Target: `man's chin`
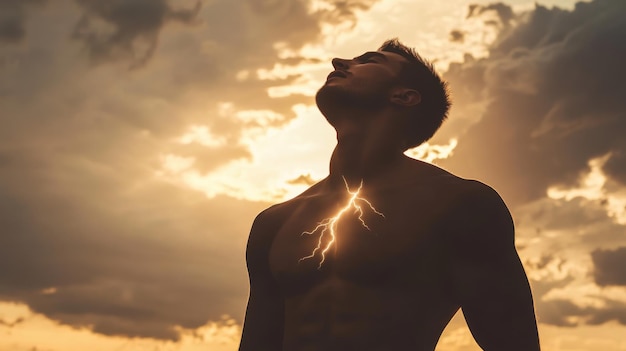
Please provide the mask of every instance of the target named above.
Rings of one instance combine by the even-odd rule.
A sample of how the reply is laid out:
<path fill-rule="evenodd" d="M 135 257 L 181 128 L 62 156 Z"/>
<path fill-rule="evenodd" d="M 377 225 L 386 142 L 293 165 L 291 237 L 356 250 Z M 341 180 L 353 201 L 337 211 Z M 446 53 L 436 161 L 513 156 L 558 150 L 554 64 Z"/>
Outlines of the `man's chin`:
<path fill-rule="evenodd" d="M 353 115 L 353 112 L 362 113 L 370 113 L 383 107 L 386 102 L 381 100 L 381 96 L 367 96 L 348 89 L 344 86 L 333 84 L 326 84 L 317 91 L 315 98 L 317 106 L 320 111 L 332 125 L 337 118 L 344 118 L 343 115 Z"/>
<path fill-rule="evenodd" d="M 315 100 L 318 107 L 323 114 L 325 114 L 325 111 L 333 110 L 347 103 L 349 99 L 347 96 L 347 92 L 339 86 L 335 85 L 329 85 L 327 81 L 317 92 L 315 96 Z"/>
<path fill-rule="evenodd" d="M 346 86 L 332 82 L 327 82 L 316 92 L 316 102 L 320 108 L 325 105 L 332 106 L 336 105 L 342 108 L 360 108 L 365 106 L 376 105 L 380 102 L 380 96 L 367 95 L 347 88 Z"/>
<path fill-rule="evenodd" d="M 350 91 L 340 84 L 337 84 L 334 80 L 330 80 L 325 83 L 316 93 L 316 99 L 322 99 L 326 101 L 339 101 L 348 99 L 352 100 L 354 93 Z"/>

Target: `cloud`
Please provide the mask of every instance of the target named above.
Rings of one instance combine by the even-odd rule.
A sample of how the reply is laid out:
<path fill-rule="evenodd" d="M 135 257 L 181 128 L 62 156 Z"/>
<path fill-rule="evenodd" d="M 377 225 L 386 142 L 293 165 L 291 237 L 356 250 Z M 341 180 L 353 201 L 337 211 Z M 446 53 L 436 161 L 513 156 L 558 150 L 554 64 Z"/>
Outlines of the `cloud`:
<path fill-rule="evenodd" d="M 613 320 L 624 321 L 626 302 L 626 290 L 621 286 L 614 287 L 602 284 L 596 278 L 600 273 L 596 259 L 597 253 L 612 253 L 605 248 L 623 247 L 626 243 L 623 233 L 625 228 L 610 217 L 601 201 L 576 197 L 569 200 L 545 198 L 517 207 L 514 213 L 517 231 L 516 242 L 532 287 L 538 319 L 540 323 L 564 327 L 601 324 Z M 621 268 L 613 267 L 606 269 L 609 275 Z"/>
<path fill-rule="evenodd" d="M 512 209 L 517 229 L 517 242 L 533 288 L 539 323 L 561 326 L 595 325 L 613 321 L 623 324 L 626 320 L 626 295 L 622 286 L 610 286 L 621 281 L 618 247 L 625 247 L 623 222 L 620 218 L 625 186 L 623 157 L 626 145 L 623 140 L 626 122 L 623 118 L 626 74 L 619 68 L 626 59 L 623 35 L 626 31 L 626 2 L 611 0 L 596 0 L 579 3 L 571 10 L 535 5 L 534 9 L 524 12 L 510 12 L 501 5 L 476 6 L 470 9 L 470 18 L 488 11 L 496 11 L 501 25 L 495 26 L 498 35 L 489 46 L 487 57 L 477 59 L 467 54 L 462 63 L 453 63 L 444 75 L 450 82 L 455 104 L 450 119 L 451 123 L 438 138 L 448 138 L 461 131 L 453 155 L 438 162 L 460 176 L 482 180 L 497 189 Z"/>
<path fill-rule="evenodd" d="M 449 35 L 449 40 L 453 42 L 463 43 L 465 37 L 465 33 L 463 31 L 459 30 L 452 30 Z"/>
<path fill-rule="evenodd" d="M 608 299 L 601 299 L 602 303 L 602 307 L 586 306 L 580 306 L 568 300 L 560 299 L 556 299 L 544 302 L 541 302 L 538 308 L 541 308 L 543 312 L 539 319 L 539 322 L 563 327 L 574 327 L 582 324 L 593 325 L 599 325 L 611 321 L 615 321 L 626 326 L 626 303 L 619 301 L 615 301 Z"/>
<path fill-rule="evenodd" d="M 291 82 L 295 77 L 266 80 L 253 74 L 282 60 L 277 47 L 296 50 L 319 39 L 324 16 L 309 10 L 307 1 L 211 1 L 198 8 L 195 1 L 176 9 L 172 1 L 61 1 L 31 14 L 33 19 L 25 22 L 24 44 L 0 48 L 2 55 L 15 64 L 0 68 L 0 175 L 0 271 L 0 300 L 22 302 L 35 312 L 67 325 L 89 328 L 101 334 L 179 340 L 180 328 L 195 329 L 228 314 L 241 323 L 247 295 L 244 250 L 251 220 L 268 203 L 240 200 L 218 195 L 211 199 L 183 185 L 160 177 L 163 155 L 171 154 L 194 159 L 193 167 L 206 172 L 252 156 L 242 137 L 252 131 L 260 133 L 294 119 L 294 104 L 313 101 L 311 97 L 296 94 L 274 99 L 267 92 L 270 87 Z M 210 143 L 200 137 L 184 144 L 179 139 L 195 126 L 218 138 Z M 272 119 L 243 119 L 241 111 L 270 110 Z M 351 2 L 341 16 L 352 13 L 372 1 Z M 292 56 L 292 64 L 307 61 L 306 57 Z M 241 71 L 252 72 L 243 80 L 236 79 Z M 100 64 L 88 64 L 94 57 Z"/>
<path fill-rule="evenodd" d="M 26 34 L 25 25 L 27 10 L 34 5 L 43 5 L 47 0 L 4 0 L 0 5 L 0 44 L 4 43 L 15 44 L 21 42 L 24 38 Z"/>
<path fill-rule="evenodd" d="M 515 24 L 501 29 L 486 58 L 478 59 L 467 57 L 463 63 L 452 64 L 445 76 L 451 83 L 453 98 L 462 105 L 478 101 L 488 101 L 478 109 L 453 111 L 451 119 L 458 117 L 457 125 L 466 129 L 453 156 L 445 161 L 443 165 L 465 176 L 483 179 L 498 189 L 509 202 L 516 205 L 544 196 L 547 188 L 552 185 L 568 186 L 576 183 L 580 175 L 588 170 L 588 160 L 611 153 L 604 171 L 615 180 L 625 184 L 622 156 L 626 150 L 622 135 L 626 127 L 626 121 L 623 117 L 626 73 L 619 69 L 626 57 L 623 34 L 626 30 L 626 23 L 622 20 L 626 12 L 626 2 L 611 0 L 597 0 L 590 2 L 580 2 L 570 11 L 538 5 L 529 12 L 515 14 Z M 479 12 L 490 7 L 476 7 L 470 13 Z"/>
<path fill-rule="evenodd" d="M 507 27 L 509 26 L 511 21 L 515 19 L 515 15 L 511 6 L 503 3 L 494 3 L 487 5 L 483 5 L 475 4 L 469 5 L 469 9 L 468 11 L 467 18 L 477 17 L 485 13 L 490 12 L 494 12 L 498 17 L 500 23 Z M 486 22 L 489 24 L 496 24 L 498 23 L 492 22 Z"/>
<path fill-rule="evenodd" d="M 210 201 L 199 194 L 173 186 L 142 181 L 143 185 L 131 185 L 138 180 L 116 179 L 106 172 L 89 174 L 82 166 L 69 169 L 66 165 L 31 178 L 14 168 L 12 172 L 21 179 L 2 178 L 1 193 L 4 199 L 0 219 L 4 241 L 0 264 L 4 273 L 0 283 L 0 295 L 5 299 L 25 302 L 34 311 L 65 324 L 92 328 L 98 333 L 173 339 L 179 337 L 174 325 L 189 328 L 198 327 L 225 314 L 241 319 L 246 293 L 246 276 L 243 263 L 243 252 L 250 219 L 266 205 L 221 198 Z M 23 184 L 44 183 L 32 193 L 23 188 Z M 59 189 L 44 194 L 46 186 Z M 56 177 L 68 177 L 66 181 L 54 182 Z"/>
<path fill-rule="evenodd" d="M 353 27 L 356 22 L 356 12 L 367 10 L 379 0 L 325 0 L 320 2 L 326 5 L 323 10 L 319 11 L 317 15 L 323 21 L 337 24 L 338 23 L 342 23 L 349 22 Z"/>
<path fill-rule="evenodd" d="M 12 328 L 18 325 L 23 323 L 25 320 L 25 318 L 21 317 L 19 317 L 12 321 L 7 321 L 3 319 L 0 319 L 0 326 L 9 327 L 7 328 Z"/>
<path fill-rule="evenodd" d="M 626 247 L 621 247 L 614 250 L 594 250 L 591 254 L 594 265 L 594 278 L 596 283 L 601 286 L 616 285 L 626 286 Z"/>
<path fill-rule="evenodd" d="M 188 24 L 193 22 L 200 9 L 201 4 L 200 0 L 190 9 L 173 9 L 166 0 L 116 0 L 103 2 L 98 0 L 75 0 L 85 11 L 75 26 L 72 37 L 83 42 L 87 48 L 91 59 L 96 63 L 104 61 L 114 60 L 123 57 L 130 57 L 132 68 L 140 67 L 150 59 L 156 50 L 159 32 L 167 22 L 176 21 Z"/>
<path fill-rule="evenodd" d="M 288 180 L 287 183 L 290 184 L 294 185 L 303 184 L 309 186 L 310 186 L 316 183 L 317 181 L 312 178 L 310 174 L 302 174 L 297 177 L 293 179 Z"/>

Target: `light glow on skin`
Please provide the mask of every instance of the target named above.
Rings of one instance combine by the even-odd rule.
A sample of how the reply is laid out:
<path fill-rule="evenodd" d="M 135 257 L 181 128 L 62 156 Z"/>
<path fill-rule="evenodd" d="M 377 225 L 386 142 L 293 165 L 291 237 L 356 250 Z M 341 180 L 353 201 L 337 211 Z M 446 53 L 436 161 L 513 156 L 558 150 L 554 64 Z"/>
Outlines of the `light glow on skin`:
<path fill-rule="evenodd" d="M 321 251 L 321 258 L 318 269 L 321 269 L 326 257 L 325 255 L 335 242 L 337 233 L 337 226 L 339 221 L 346 212 L 351 209 L 354 209 L 354 213 L 358 213 L 358 218 L 362 226 L 368 230 L 371 230 L 363 218 L 364 213 L 362 205 L 358 202 L 364 203 L 374 213 L 384 218 L 384 214 L 380 212 L 366 199 L 359 196 L 361 190 L 363 186 L 363 179 L 356 191 L 351 191 L 346 179 L 342 176 L 345 185 L 348 193 L 351 195 L 345 206 L 338 211 L 334 216 L 323 220 L 312 230 L 303 232 L 301 235 L 312 235 L 320 231 L 320 234 L 318 244 L 311 254 L 300 259 L 299 262 L 314 258 L 317 252 Z M 322 250 L 324 236 L 327 232 L 330 236 L 330 239 Z"/>

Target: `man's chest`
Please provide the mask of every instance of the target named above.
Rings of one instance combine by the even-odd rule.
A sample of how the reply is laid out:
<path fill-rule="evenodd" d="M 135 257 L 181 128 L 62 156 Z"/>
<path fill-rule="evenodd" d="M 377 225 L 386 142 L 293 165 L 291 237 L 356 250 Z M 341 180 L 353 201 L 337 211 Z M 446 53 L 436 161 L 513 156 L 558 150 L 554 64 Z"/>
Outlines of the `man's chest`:
<path fill-rule="evenodd" d="M 269 257 L 271 270 L 281 284 L 288 285 L 294 284 L 302 288 L 331 275 L 354 283 L 374 284 L 425 271 L 425 266 L 432 265 L 442 248 L 438 228 L 445 217 L 445 210 L 432 201 L 428 203 L 422 199 L 398 194 L 394 196 L 369 197 L 365 195 L 348 196 L 337 199 L 318 198 L 304 202 L 293 208 L 276 234 L 272 244 Z"/>

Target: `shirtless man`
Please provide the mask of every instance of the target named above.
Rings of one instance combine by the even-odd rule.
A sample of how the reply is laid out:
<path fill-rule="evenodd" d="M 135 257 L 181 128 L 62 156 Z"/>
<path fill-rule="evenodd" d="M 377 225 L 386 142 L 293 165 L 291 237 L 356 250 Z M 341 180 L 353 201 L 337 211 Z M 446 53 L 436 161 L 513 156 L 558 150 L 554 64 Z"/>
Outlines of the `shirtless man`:
<path fill-rule="evenodd" d="M 336 130 L 338 143 L 330 159 L 330 175 L 292 200 L 270 207 L 257 216 L 252 227 L 247 248 L 250 294 L 239 351 L 432 351 L 450 318 L 461 308 L 475 340 L 486 351 L 539 351 L 539 343 L 531 293 L 525 273 L 515 249 L 513 221 L 505 204 L 493 189 L 477 181 L 460 178 L 432 165 L 403 156 L 404 151 L 429 139 L 445 119 L 450 104 L 446 86 L 431 66 L 412 50 L 395 40 L 389 40 L 376 51 L 351 59 L 332 59 L 334 70 L 315 97 L 321 112 Z"/>

